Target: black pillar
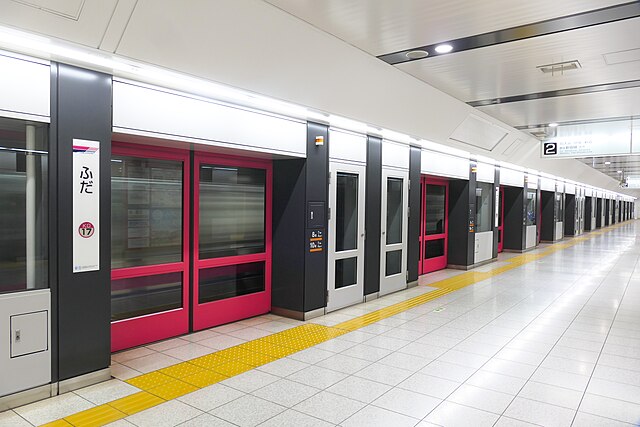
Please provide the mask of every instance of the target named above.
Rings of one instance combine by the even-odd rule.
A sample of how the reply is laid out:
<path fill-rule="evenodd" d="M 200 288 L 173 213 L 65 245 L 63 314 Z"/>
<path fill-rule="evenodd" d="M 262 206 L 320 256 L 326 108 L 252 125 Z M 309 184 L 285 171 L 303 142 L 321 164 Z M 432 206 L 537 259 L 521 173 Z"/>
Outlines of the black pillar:
<path fill-rule="evenodd" d="M 366 187 L 365 204 L 365 228 L 366 232 L 365 249 L 364 294 L 369 295 L 378 292 L 380 288 L 381 227 L 382 159 L 382 139 L 374 136 L 367 136 L 367 143 Z"/>
<path fill-rule="evenodd" d="M 453 267 L 459 267 L 464 268 L 474 264 L 474 257 L 476 210 L 475 211 L 476 193 L 476 163 L 471 160 L 470 165 L 469 180 L 453 179 L 449 181 L 449 209 L 448 228 L 449 232 L 448 249 L 448 264 Z"/>
<path fill-rule="evenodd" d="M 503 186 L 504 196 L 504 227 L 503 246 L 505 250 L 520 251 L 525 250 L 525 234 L 526 196 L 524 187 L 519 187 Z"/>
<path fill-rule="evenodd" d="M 273 187 L 272 289 L 272 307 L 275 312 L 303 319 L 305 313 L 326 307 L 327 274 L 327 230 L 328 178 L 329 166 L 328 147 L 329 141 L 328 126 L 309 122 L 307 128 L 307 159 L 283 160 L 274 160 Z M 321 251 L 311 251 L 310 238 L 320 235 L 322 239 Z M 320 136 L 324 143 L 316 146 L 316 140 Z"/>
<path fill-rule="evenodd" d="M 495 211 L 500 208 L 498 207 L 496 201 L 500 200 L 499 199 L 500 195 L 500 168 L 495 166 L 493 193 L 493 205 L 492 210 L 493 214 L 492 219 L 493 241 L 492 254 L 492 258 L 497 258 L 498 254 L 498 241 L 499 243 L 498 235 L 499 231 L 495 223 L 495 219 L 496 215 L 500 215 L 500 212 Z M 504 203 L 504 201 L 501 202 Z"/>
<path fill-rule="evenodd" d="M 564 224 L 564 236 L 575 236 L 576 230 L 576 199 L 575 195 L 571 194 L 566 194 L 565 199 Z"/>
<path fill-rule="evenodd" d="M 584 230 L 587 231 L 591 231 L 592 229 L 591 219 L 593 215 L 592 213 L 593 211 L 593 198 L 589 196 L 585 196 L 585 200 L 584 221 Z"/>
<path fill-rule="evenodd" d="M 555 192 L 546 191 L 542 190 L 541 193 L 541 214 L 542 212 L 541 237 L 542 241 L 552 242 L 555 237 Z"/>
<path fill-rule="evenodd" d="M 57 311 L 58 346 L 57 365 L 58 377 L 60 381 L 107 368 L 110 364 L 110 318 L 111 314 L 110 293 L 110 238 L 111 234 L 110 223 L 110 171 L 112 120 L 112 78 L 108 75 L 67 65 L 52 63 L 52 112 L 50 134 L 52 146 L 56 146 L 57 163 L 57 198 L 58 272 L 56 297 Z M 100 142 L 100 198 L 99 202 L 100 220 L 100 270 L 73 274 L 73 179 L 72 139 L 96 140 Z"/>
<path fill-rule="evenodd" d="M 409 194 L 408 247 L 407 260 L 408 264 L 407 269 L 408 273 L 407 282 L 411 283 L 418 280 L 418 273 L 420 245 L 419 239 L 420 237 L 420 212 L 421 196 L 420 192 L 421 168 L 421 148 L 412 146 L 410 150 L 409 183 L 410 182 Z"/>

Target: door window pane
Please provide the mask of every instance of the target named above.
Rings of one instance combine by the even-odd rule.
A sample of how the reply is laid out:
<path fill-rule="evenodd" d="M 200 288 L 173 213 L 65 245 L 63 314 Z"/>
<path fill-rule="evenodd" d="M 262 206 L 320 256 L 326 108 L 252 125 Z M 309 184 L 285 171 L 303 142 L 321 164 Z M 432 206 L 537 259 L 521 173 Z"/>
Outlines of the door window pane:
<path fill-rule="evenodd" d="M 446 187 L 439 185 L 431 185 L 427 184 L 426 189 L 426 197 L 425 204 L 426 220 L 425 227 L 427 235 L 440 234 L 444 233 L 445 219 Z"/>
<path fill-rule="evenodd" d="M 202 165 L 200 169 L 199 232 L 199 253 L 201 259 L 260 253 L 265 252 L 265 224 L 266 170 L 260 169 L 207 165 Z"/>
<path fill-rule="evenodd" d="M 48 160 L 47 126 L 16 120 L 0 118 L 0 293 L 42 288 L 48 287 Z"/>
<path fill-rule="evenodd" d="M 115 280 L 111 281 L 111 320 L 116 321 L 174 309 L 182 307 L 182 272 Z"/>
<path fill-rule="evenodd" d="M 434 240 L 425 241 L 425 254 L 424 258 L 426 259 L 443 256 L 445 255 L 445 250 L 444 239 L 440 239 Z"/>
<path fill-rule="evenodd" d="M 386 224 L 387 228 L 386 241 L 387 244 L 393 244 L 402 243 L 403 213 L 403 179 L 397 178 L 387 178 L 387 215 Z"/>
<path fill-rule="evenodd" d="M 528 190 L 526 193 L 526 225 L 528 226 L 532 225 L 536 225 L 537 210 L 536 205 L 537 207 L 537 194 L 535 190 Z"/>
<path fill-rule="evenodd" d="M 265 290 L 265 266 L 264 262 L 257 262 L 255 263 L 250 263 L 203 269 L 199 271 L 199 292 L 198 299 L 199 303 L 203 303 L 225 299 L 263 291 Z"/>
<path fill-rule="evenodd" d="M 402 250 L 396 250 L 394 251 L 390 251 L 386 253 L 385 268 L 385 276 L 389 276 L 401 273 L 402 267 L 401 268 L 402 262 Z"/>
<path fill-rule="evenodd" d="M 487 183 L 477 183 L 476 192 L 476 232 L 482 232 L 491 231 L 492 215 L 492 202 L 494 190 L 493 184 Z"/>
<path fill-rule="evenodd" d="M 560 222 L 564 221 L 564 195 L 562 194 L 556 194 L 555 199 L 555 215 L 556 213 L 555 221 Z"/>
<path fill-rule="evenodd" d="M 335 261 L 335 288 L 337 289 L 353 285 L 357 283 L 357 257 L 351 257 L 353 258 L 340 259 Z"/>
<path fill-rule="evenodd" d="M 357 249 L 358 219 L 358 184 L 359 176 L 355 174 L 337 172 L 336 195 L 336 252 Z"/>
<path fill-rule="evenodd" d="M 111 240 L 111 265 L 113 269 L 178 262 L 182 261 L 183 243 L 183 162 L 113 155 L 111 161 L 112 207 L 111 222 L 112 227 Z"/>

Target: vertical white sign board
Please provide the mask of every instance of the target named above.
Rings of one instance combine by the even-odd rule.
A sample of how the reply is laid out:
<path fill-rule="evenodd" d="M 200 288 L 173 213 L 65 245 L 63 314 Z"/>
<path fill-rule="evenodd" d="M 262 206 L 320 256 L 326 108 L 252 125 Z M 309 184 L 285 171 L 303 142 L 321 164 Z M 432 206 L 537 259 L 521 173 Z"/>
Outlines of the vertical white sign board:
<path fill-rule="evenodd" d="M 100 239 L 99 232 L 99 183 L 100 171 L 99 167 L 100 149 L 100 143 L 96 141 L 73 139 L 73 272 L 75 273 L 99 270 L 99 243 Z"/>

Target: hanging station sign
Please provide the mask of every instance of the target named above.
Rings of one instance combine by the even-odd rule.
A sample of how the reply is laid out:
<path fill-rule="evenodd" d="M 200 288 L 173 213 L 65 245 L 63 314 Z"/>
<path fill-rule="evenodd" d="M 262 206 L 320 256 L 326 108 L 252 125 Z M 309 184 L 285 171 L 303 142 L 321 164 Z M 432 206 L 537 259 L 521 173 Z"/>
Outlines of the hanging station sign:
<path fill-rule="evenodd" d="M 612 121 L 612 122 L 557 126 L 556 135 L 547 140 L 541 142 L 541 158 L 569 158 L 632 154 L 640 151 L 640 141 L 634 139 L 635 134 L 633 122 L 629 120 Z"/>
<path fill-rule="evenodd" d="M 73 139 L 73 226 L 72 230 L 73 236 L 73 272 L 75 273 L 99 270 L 99 243 L 100 239 L 99 232 L 99 209 L 100 145 L 99 141 Z"/>

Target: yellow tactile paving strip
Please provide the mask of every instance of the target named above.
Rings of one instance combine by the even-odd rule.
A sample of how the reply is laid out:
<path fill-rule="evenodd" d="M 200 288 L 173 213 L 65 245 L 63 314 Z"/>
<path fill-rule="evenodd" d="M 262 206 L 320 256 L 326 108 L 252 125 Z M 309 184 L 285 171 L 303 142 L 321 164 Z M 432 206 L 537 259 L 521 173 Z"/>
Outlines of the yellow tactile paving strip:
<path fill-rule="evenodd" d="M 65 426 L 88 427 L 101 426 L 168 401 L 308 348 L 395 315 L 468 286 L 496 276 L 528 263 L 532 262 L 616 228 L 624 224 L 616 224 L 603 231 L 595 231 L 584 237 L 573 238 L 569 241 L 555 244 L 539 252 L 519 255 L 504 261 L 506 265 L 499 266 L 487 272 L 471 271 L 427 285 L 438 289 L 380 309 L 330 327 L 316 324 L 306 324 L 203 356 L 129 379 L 126 382 L 140 389 L 138 393 L 68 416 L 44 425 L 48 427 L 60 427 Z"/>

